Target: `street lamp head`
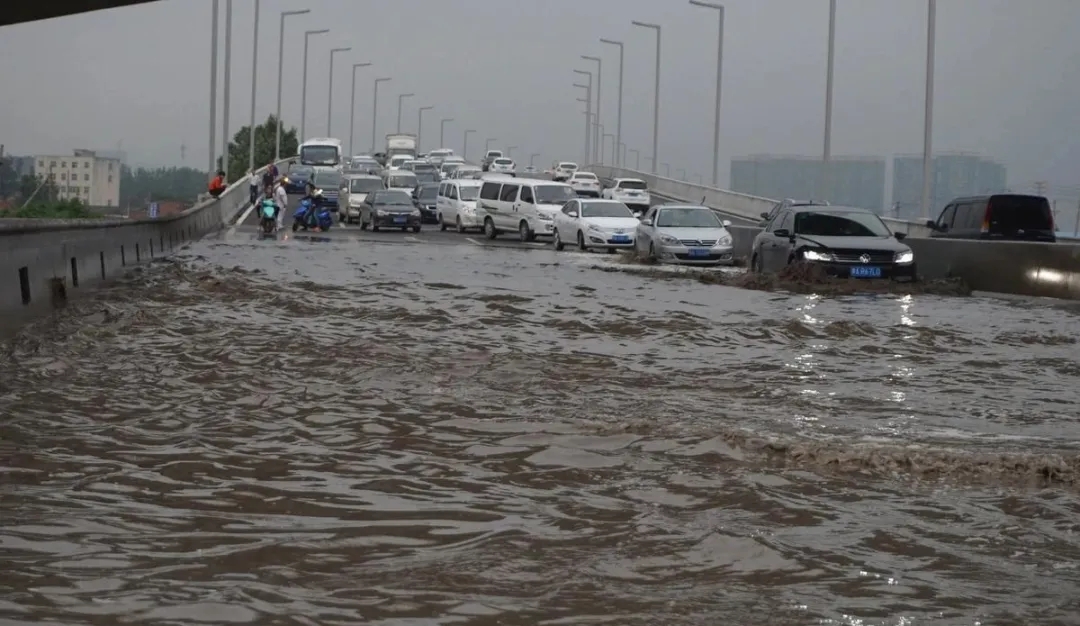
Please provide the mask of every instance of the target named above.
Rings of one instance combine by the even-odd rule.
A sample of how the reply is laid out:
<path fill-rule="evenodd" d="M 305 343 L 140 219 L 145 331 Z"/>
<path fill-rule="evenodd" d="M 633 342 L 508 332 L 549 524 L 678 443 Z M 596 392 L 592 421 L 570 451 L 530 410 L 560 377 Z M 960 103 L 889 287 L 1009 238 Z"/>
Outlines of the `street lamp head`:
<path fill-rule="evenodd" d="M 307 36 L 321 34 L 329 33 L 329 29 L 321 29 L 319 30 L 309 30 L 305 32 L 306 37 Z"/>
<path fill-rule="evenodd" d="M 631 21 L 632 25 L 641 27 L 653 29 L 658 31 L 661 29 L 660 25 L 652 23 L 648 23 L 634 20 L 636 21 Z"/>
<path fill-rule="evenodd" d="M 589 86 L 576 83 L 574 83 L 573 86 L 574 87 L 586 89 L 589 89 Z"/>
<path fill-rule="evenodd" d="M 623 42 L 619 41 L 612 40 L 604 38 L 600 38 L 600 42 L 602 43 L 620 46 L 621 47 L 623 46 Z"/>
<path fill-rule="evenodd" d="M 390 77 L 381 77 L 375 79 L 375 82 L 378 83 L 390 81 L 393 79 Z"/>
<path fill-rule="evenodd" d="M 581 58 L 587 60 L 599 62 L 602 62 L 602 59 L 598 57 L 594 56 L 586 55 L 581 55 Z"/>
<path fill-rule="evenodd" d="M 335 53 L 351 51 L 351 47 L 345 47 L 341 48 L 334 48 L 330 50 L 331 54 L 335 54 Z"/>
<path fill-rule="evenodd" d="M 590 71 L 576 69 L 572 70 L 576 73 L 584 75 L 589 75 L 591 78 L 592 72 Z"/>
<path fill-rule="evenodd" d="M 415 95 L 414 93 L 402 93 L 404 94 L 399 94 L 399 98 L 402 98 L 411 97 Z"/>
<path fill-rule="evenodd" d="M 353 69 L 358 68 L 367 67 L 372 65 L 373 64 L 369 62 L 367 63 L 357 63 L 353 64 Z"/>
<path fill-rule="evenodd" d="M 703 0 L 688 0 L 691 5 L 714 9 L 722 11 L 724 10 L 724 6 L 716 3 L 701 1 Z"/>
<path fill-rule="evenodd" d="M 467 134 L 474 133 L 478 132 L 474 129 L 468 129 L 464 131 Z"/>
<path fill-rule="evenodd" d="M 280 12 L 283 17 L 284 16 L 301 15 L 310 13 L 310 9 L 304 9 L 302 10 L 294 10 Z"/>
<path fill-rule="evenodd" d="M 443 123 L 448 122 L 453 122 L 454 120 L 454 118 L 444 118 L 441 120 Z"/>
<path fill-rule="evenodd" d="M 434 106 L 424 106 L 417 109 L 420 111 L 425 111 L 434 109 Z"/>

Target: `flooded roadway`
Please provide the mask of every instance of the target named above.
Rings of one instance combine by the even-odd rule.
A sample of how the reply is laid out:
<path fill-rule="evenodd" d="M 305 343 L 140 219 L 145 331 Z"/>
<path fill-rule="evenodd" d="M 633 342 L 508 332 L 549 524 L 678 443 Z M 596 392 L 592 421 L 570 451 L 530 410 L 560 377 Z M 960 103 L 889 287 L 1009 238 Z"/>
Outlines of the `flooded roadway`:
<path fill-rule="evenodd" d="M 161 263 L 20 334 L 0 367 L 0 551 L 0 620 L 10 624 L 860 624 L 1066 624 L 1080 615 L 1080 462 L 1079 312 L 1074 308 L 975 297 L 789 295 L 591 270 L 601 257 L 506 243 L 494 247 L 452 233 L 331 233 L 325 237 L 262 243 L 246 227 L 190 247 L 177 263 Z"/>

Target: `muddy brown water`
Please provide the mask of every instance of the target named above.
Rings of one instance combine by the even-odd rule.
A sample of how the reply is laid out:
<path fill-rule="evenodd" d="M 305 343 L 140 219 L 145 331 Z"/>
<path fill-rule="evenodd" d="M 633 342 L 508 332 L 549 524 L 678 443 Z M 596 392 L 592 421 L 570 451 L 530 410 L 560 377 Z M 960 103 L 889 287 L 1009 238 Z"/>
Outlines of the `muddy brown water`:
<path fill-rule="evenodd" d="M 1080 452 L 1080 312 L 1048 304 L 928 295 L 826 296 L 769 292 L 593 270 L 562 255 L 461 245 L 381 245 L 347 240 L 260 242 L 238 237 L 195 244 L 178 263 L 159 263 L 22 331 L 7 347 L 0 369 L 0 621 L 9 624 L 851 624 L 1066 624 L 1080 616 Z"/>

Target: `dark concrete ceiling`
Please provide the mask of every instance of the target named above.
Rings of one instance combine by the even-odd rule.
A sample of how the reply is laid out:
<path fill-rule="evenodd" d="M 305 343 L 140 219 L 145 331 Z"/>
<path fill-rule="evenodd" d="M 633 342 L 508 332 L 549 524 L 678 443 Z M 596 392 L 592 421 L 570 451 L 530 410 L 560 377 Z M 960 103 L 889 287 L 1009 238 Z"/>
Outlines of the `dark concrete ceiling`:
<path fill-rule="evenodd" d="M 0 26 L 4 26 L 26 22 L 41 20 L 97 10 L 137 5 L 159 0 L 40 0 L 35 1 L 21 0 L 8 0 L 0 13 Z"/>

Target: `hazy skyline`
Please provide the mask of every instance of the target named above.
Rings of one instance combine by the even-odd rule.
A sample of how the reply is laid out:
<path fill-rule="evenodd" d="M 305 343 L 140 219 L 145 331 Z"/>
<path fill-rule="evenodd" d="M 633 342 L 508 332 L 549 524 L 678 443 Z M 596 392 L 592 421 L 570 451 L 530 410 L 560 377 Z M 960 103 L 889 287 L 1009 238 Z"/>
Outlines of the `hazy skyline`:
<path fill-rule="evenodd" d="M 371 146 L 371 83 L 376 76 L 394 77 L 380 88 L 378 137 L 394 130 L 398 93 L 415 92 L 405 105 L 402 130 L 416 132 L 417 106 L 435 106 L 425 116 L 424 149 L 436 148 L 441 118 L 456 118 L 447 128 L 447 146 L 460 150 L 465 127 L 479 130 L 470 139 L 470 156 L 476 159 L 486 137 L 498 137 L 497 147 L 516 145 L 519 162 L 538 152 L 543 162 L 582 158 L 584 117 L 572 69 L 594 69 L 580 54 L 604 57 L 601 123 L 614 133 L 618 62 L 617 48 L 598 43 L 601 36 L 626 42 L 623 142 L 641 151 L 643 170 L 652 147 L 653 33 L 630 25 L 632 18 L 663 25 L 659 161 L 711 178 L 717 14 L 679 0 L 614 0 L 525 2 L 516 0 L 402 0 L 393 4 L 338 0 L 262 0 L 256 121 L 274 112 L 276 102 L 279 11 L 310 7 L 311 14 L 290 19 L 286 28 L 283 119 L 299 129 L 303 30 L 329 28 L 331 33 L 311 38 L 307 117 L 308 136 L 325 133 L 329 48 L 351 46 L 353 51 L 336 57 L 333 134 L 347 143 L 352 63 L 372 62 L 357 72 L 356 150 Z M 141 165 L 207 166 L 211 0 L 167 1 L 7 27 L 0 31 L 0 80 L 7 90 L 0 108 L 0 140 L 11 154 L 64 153 L 78 147 L 115 150 L 121 142 L 130 162 Z M 1069 131 L 1080 125 L 1080 43 L 1071 34 L 1080 19 L 1080 3 L 1070 0 L 951 0 L 938 3 L 934 152 L 973 151 L 1006 163 L 1014 187 L 1045 179 L 1056 185 L 1078 185 L 1079 141 Z M 727 182 L 729 158 L 761 153 L 819 155 L 822 149 L 828 0 L 728 0 L 727 6 L 721 132 L 721 183 Z M 834 155 L 921 153 L 926 24 L 926 0 L 839 0 L 832 151 Z M 234 0 L 230 134 L 249 122 L 253 0 Z"/>

